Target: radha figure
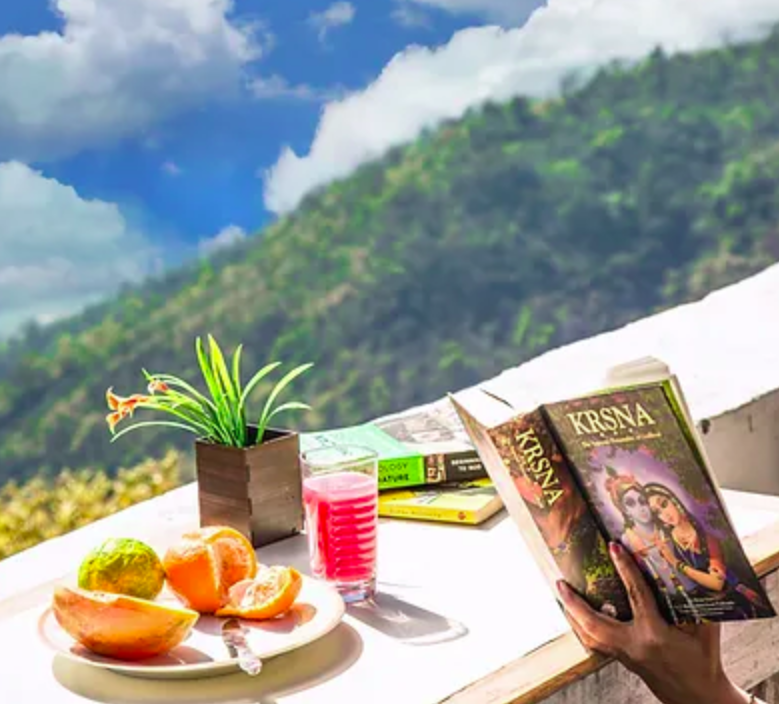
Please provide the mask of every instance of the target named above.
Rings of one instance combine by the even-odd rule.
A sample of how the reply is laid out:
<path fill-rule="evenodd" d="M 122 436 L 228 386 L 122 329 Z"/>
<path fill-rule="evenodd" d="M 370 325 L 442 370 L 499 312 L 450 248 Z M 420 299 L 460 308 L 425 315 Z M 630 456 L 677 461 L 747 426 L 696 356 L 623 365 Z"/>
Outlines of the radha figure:
<path fill-rule="evenodd" d="M 702 529 L 700 524 L 673 492 L 661 484 L 647 484 L 644 489 L 652 510 L 660 523 L 668 542 L 663 547 L 664 556 L 679 578 L 686 592 L 693 598 L 721 601 L 729 600 L 733 603 L 732 610 L 743 618 L 757 617 L 770 615 L 770 610 L 757 593 L 740 582 L 737 575 L 726 565 L 720 541 Z"/>

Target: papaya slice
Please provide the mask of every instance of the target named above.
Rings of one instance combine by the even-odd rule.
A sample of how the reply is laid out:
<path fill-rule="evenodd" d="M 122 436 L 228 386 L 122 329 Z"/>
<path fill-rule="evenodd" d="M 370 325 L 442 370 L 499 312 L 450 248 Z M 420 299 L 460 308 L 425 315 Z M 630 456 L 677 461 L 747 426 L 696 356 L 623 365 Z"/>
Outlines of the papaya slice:
<path fill-rule="evenodd" d="M 96 654 L 122 660 L 142 660 L 166 653 L 184 641 L 199 618 L 199 614 L 193 610 L 125 595 L 85 590 L 77 587 L 56 586 L 53 595 L 53 613 L 60 626 L 76 641 Z"/>
<path fill-rule="evenodd" d="M 216 616 L 233 616 L 254 620 L 272 619 L 285 613 L 292 607 L 302 588 L 302 575 L 294 568 L 282 566 L 261 566 L 255 578 L 240 581 L 229 589 L 228 603 L 216 612 Z"/>

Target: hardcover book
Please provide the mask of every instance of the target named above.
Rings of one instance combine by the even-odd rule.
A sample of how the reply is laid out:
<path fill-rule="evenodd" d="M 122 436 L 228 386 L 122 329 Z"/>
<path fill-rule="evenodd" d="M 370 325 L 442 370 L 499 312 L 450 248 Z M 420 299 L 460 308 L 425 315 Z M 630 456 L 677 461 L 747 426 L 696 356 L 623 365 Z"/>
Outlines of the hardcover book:
<path fill-rule="evenodd" d="M 459 524 L 480 525 L 503 508 L 501 497 L 490 480 L 484 478 L 471 481 L 416 488 L 386 491 L 379 496 L 378 509 L 379 516 L 434 521 Z"/>
<path fill-rule="evenodd" d="M 363 445 L 379 455 L 379 490 L 472 480 L 487 477 L 486 469 L 455 411 L 447 399 L 427 406 L 383 418 L 362 425 L 300 434 L 301 451 L 341 444 Z"/>
<path fill-rule="evenodd" d="M 618 541 L 634 556 L 655 595 L 660 610 L 668 622 L 674 624 L 745 620 L 772 617 L 776 614 L 744 552 L 731 522 L 676 376 L 660 361 L 649 357 L 612 369 L 603 389 L 579 398 L 537 403 L 518 408 L 492 393 L 471 394 L 451 398 L 512 518 L 518 524 L 541 569 L 552 584 L 563 578 L 595 608 L 623 621 L 631 618 L 629 600 L 608 554 L 608 541 Z"/>

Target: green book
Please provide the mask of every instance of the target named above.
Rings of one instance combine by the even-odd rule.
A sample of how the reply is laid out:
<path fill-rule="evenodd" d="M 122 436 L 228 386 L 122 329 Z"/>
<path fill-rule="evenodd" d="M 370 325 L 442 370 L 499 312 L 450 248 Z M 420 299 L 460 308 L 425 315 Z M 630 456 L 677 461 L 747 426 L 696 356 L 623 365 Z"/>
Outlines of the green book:
<path fill-rule="evenodd" d="M 356 426 L 304 433 L 300 437 L 301 452 L 341 444 L 362 445 L 375 451 L 379 457 L 379 490 L 453 482 L 467 481 L 487 477 L 486 469 L 449 400 L 444 399 L 437 403 Z"/>

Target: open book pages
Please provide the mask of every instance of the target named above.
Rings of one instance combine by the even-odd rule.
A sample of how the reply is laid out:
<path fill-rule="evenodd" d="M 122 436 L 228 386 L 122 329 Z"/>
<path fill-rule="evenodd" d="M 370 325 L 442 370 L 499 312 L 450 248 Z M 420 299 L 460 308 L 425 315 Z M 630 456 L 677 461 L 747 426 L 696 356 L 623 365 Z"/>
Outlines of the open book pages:
<path fill-rule="evenodd" d="M 644 357 L 605 371 L 601 388 L 566 399 L 529 398 L 516 389 L 507 389 L 504 395 L 494 384 L 480 394 L 475 389 L 450 397 L 510 515 L 518 526 L 550 584 L 564 578 L 596 608 L 624 621 L 632 617 L 624 588 L 608 555 L 608 542 L 619 541 L 633 554 L 657 597 L 658 605 L 670 623 L 758 619 L 774 613 L 736 535 L 678 380 L 661 360 Z"/>
<path fill-rule="evenodd" d="M 655 357 L 643 357 L 611 368 L 607 370 L 604 386 L 608 387 L 633 386 L 644 384 L 667 382 L 671 387 L 673 395 L 677 402 L 690 431 L 690 435 L 712 479 L 712 487 L 728 519 L 732 522 L 719 485 L 714 479 L 708 454 L 697 428 L 688 403 L 678 379 L 671 371 L 668 365 Z"/>

